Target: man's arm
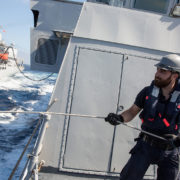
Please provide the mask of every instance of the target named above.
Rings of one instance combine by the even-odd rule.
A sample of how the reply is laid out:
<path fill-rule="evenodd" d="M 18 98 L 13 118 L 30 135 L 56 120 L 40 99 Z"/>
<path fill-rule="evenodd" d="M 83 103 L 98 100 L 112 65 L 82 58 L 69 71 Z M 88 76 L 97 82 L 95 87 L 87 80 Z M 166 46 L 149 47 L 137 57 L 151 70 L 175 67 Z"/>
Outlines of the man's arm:
<path fill-rule="evenodd" d="M 130 108 L 126 110 L 122 113 L 121 114 L 123 117 L 125 123 L 130 121 L 141 111 L 141 107 L 140 109 L 137 105 L 133 104 Z"/>
<path fill-rule="evenodd" d="M 110 123 L 112 125 L 117 125 L 121 123 L 119 122 L 123 123 L 126 123 L 132 120 L 141 110 L 141 108 L 134 104 L 130 107 L 130 108 L 126 110 L 122 113 L 118 115 L 118 114 L 113 113 L 109 113 L 107 117 L 106 116 L 105 121 Z"/>

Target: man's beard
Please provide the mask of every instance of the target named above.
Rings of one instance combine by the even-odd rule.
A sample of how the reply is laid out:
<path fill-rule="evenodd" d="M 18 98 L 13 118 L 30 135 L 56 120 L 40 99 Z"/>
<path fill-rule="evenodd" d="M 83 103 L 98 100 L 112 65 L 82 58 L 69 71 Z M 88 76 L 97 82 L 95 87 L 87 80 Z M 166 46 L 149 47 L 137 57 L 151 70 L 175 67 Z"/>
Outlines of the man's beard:
<path fill-rule="evenodd" d="M 155 77 L 154 81 L 154 85 L 160 88 L 163 88 L 168 86 L 171 82 L 171 75 L 165 80 L 163 80 L 157 77 Z"/>

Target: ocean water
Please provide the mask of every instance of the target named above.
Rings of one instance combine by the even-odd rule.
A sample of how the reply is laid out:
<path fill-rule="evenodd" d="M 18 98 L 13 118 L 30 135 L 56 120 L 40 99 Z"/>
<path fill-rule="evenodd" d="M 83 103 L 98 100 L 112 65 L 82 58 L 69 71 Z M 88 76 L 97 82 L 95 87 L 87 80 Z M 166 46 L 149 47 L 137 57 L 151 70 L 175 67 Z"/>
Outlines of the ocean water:
<path fill-rule="evenodd" d="M 55 83 L 58 74 L 54 74 L 49 78 L 42 81 L 32 81 L 25 78 L 20 72 L 11 77 L 6 77 L 0 80 L 0 111 L 5 111 L 9 110 L 14 111 L 46 111 Z M 10 114 L 0 113 L 0 180 L 7 180 L 13 169 L 31 135 L 33 130 L 37 124 L 39 116 L 36 114 L 22 114 L 16 113 Z M 35 80 L 41 79 L 49 75 L 49 73 L 47 73 L 36 71 L 31 71 L 28 66 L 25 66 L 24 74 Z M 27 154 L 31 152 L 35 138 L 30 145 L 19 166 L 13 178 L 14 179 L 19 179 L 19 175 L 20 176 L 27 159 Z"/>

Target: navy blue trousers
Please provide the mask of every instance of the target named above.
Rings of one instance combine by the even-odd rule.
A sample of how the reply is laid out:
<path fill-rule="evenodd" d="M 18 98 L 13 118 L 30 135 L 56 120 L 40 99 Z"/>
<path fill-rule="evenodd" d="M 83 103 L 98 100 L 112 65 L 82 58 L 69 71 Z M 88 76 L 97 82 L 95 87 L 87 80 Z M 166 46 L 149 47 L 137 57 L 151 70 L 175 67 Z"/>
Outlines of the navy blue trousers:
<path fill-rule="evenodd" d="M 129 160 L 125 166 L 122 170 L 120 174 L 120 180 L 142 180 L 150 164 L 155 164 L 158 166 L 157 173 L 157 180 L 176 180 L 178 175 L 179 165 L 179 152 L 178 148 L 176 148 L 172 150 L 165 151 L 151 146 L 147 143 L 139 139 L 137 143 L 134 147 L 130 152 L 131 156 Z"/>

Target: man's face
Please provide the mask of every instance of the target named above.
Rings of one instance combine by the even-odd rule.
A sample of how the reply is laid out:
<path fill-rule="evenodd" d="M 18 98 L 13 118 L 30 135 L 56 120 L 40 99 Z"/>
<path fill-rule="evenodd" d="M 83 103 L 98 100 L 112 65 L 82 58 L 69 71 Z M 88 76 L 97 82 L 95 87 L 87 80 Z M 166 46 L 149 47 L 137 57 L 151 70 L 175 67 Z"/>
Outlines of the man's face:
<path fill-rule="evenodd" d="M 157 67 L 157 73 L 156 71 L 155 75 L 154 83 L 157 87 L 162 88 L 167 86 L 171 83 L 172 79 L 172 73 L 170 71 L 158 68 Z"/>

